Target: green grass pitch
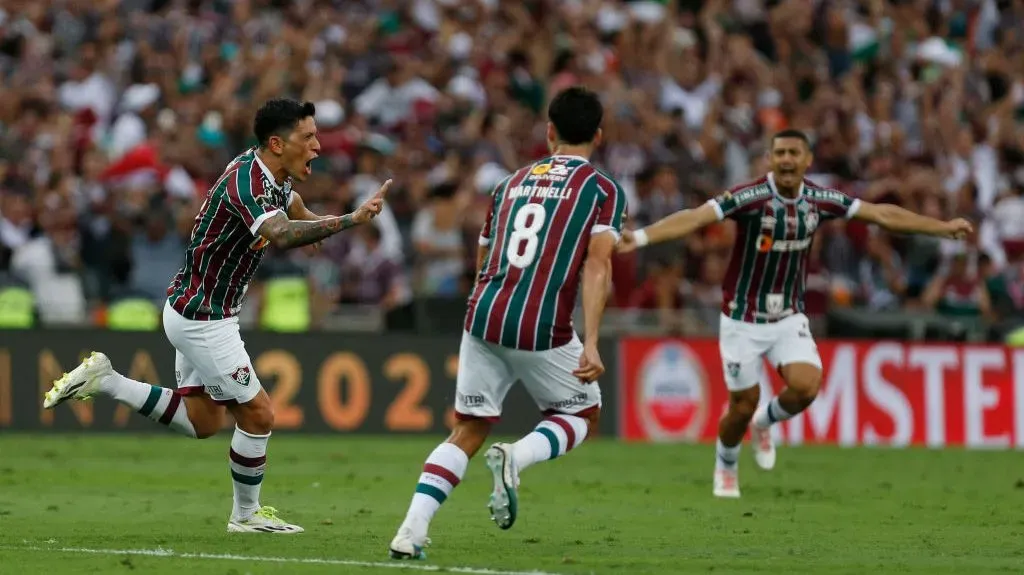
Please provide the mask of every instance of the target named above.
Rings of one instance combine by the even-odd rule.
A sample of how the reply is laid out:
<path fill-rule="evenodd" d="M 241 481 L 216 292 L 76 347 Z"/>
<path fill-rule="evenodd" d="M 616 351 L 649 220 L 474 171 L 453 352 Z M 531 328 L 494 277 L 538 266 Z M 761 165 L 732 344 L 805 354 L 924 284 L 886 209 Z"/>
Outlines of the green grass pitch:
<path fill-rule="evenodd" d="M 512 530 L 503 533 L 488 520 L 486 506 L 490 483 L 482 459 L 472 461 L 466 478 L 435 518 L 428 561 L 411 565 L 438 572 L 651 573 L 1020 573 L 1024 567 L 1024 466 L 1020 453 L 830 448 L 824 447 L 779 448 L 779 464 L 770 474 L 757 469 L 746 446 L 741 461 L 742 500 L 718 501 L 711 496 L 712 447 L 684 445 L 630 445 L 600 439 L 559 460 L 540 464 L 522 473 L 520 517 Z M 200 443 L 163 435 L 0 435 L 0 573 L 288 574 L 397 572 L 385 550 L 404 514 L 424 458 L 439 438 L 279 435 L 272 438 L 262 500 L 308 530 L 303 535 L 287 536 L 224 533 L 230 506 L 227 434 Z"/>

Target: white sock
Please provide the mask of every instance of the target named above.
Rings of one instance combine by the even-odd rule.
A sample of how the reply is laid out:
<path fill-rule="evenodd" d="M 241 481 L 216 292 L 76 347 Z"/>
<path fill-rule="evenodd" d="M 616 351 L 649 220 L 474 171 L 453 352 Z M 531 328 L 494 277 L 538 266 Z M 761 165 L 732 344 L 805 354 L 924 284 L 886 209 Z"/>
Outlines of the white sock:
<path fill-rule="evenodd" d="M 271 434 L 259 435 L 246 432 L 236 426 L 232 439 L 229 453 L 230 467 L 233 483 L 234 504 L 232 514 L 232 520 L 244 520 L 250 518 L 260 506 L 259 502 L 260 490 L 266 463 L 266 448 Z"/>
<path fill-rule="evenodd" d="M 764 409 L 760 409 L 755 412 L 753 423 L 759 427 L 764 428 L 770 427 L 772 424 L 787 420 L 795 415 L 787 412 L 780 406 L 778 395 L 768 403 Z"/>
<path fill-rule="evenodd" d="M 469 459 L 466 453 L 454 444 L 445 442 L 437 446 L 427 458 L 420 476 L 405 520 L 401 526 L 411 528 L 416 532 L 425 529 L 437 511 L 460 481 L 465 473 Z M 426 533 L 416 533 L 421 536 Z"/>
<path fill-rule="evenodd" d="M 182 403 L 182 396 L 173 390 L 136 381 L 115 372 L 102 380 L 100 384 L 101 392 L 126 405 L 146 417 L 167 426 L 177 432 L 190 437 L 196 437 L 195 429 L 188 417 L 187 410 Z"/>
<path fill-rule="evenodd" d="M 538 462 L 553 459 L 563 455 L 583 442 L 587 436 L 588 430 L 587 419 L 571 415 L 555 414 L 541 421 L 534 430 L 513 444 L 513 457 L 517 466 L 520 471 Z"/>
<path fill-rule="evenodd" d="M 742 441 L 736 445 L 731 447 L 727 447 L 722 443 L 721 439 L 716 439 L 716 470 L 736 470 L 738 463 L 738 459 L 742 445 Z"/>

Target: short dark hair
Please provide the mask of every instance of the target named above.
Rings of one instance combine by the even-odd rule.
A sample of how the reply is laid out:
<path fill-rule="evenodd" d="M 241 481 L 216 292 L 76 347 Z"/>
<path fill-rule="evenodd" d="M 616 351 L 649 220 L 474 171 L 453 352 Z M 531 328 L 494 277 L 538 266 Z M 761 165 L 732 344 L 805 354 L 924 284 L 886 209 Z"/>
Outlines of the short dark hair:
<path fill-rule="evenodd" d="M 593 141 L 601 124 L 603 116 L 603 107 L 597 95 L 593 92 L 581 86 L 574 86 L 564 90 L 554 97 L 548 108 L 548 117 L 554 126 L 560 141 L 572 145 L 585 144 Z"/>
<path fill-rule="evenodd" d="M 301 119 L 315 116 L 315 105 L 310 102 L 300 102 L 296 100 L 287 98 L 268 99 L 258 110 L 255 117 L 253 130 L 258 143 L 262 148 L 267 145 L 270 137 L 275 135 L 282 136 L 292 131 Z"/>
<path fill-rule="evenodd" d="M 809 150 L 811 146 L 809 138 L 804 132 L 796 129 L 786 129 L 774 134 L 772 138 L 772 144 L 774 144 L 775 140 L 783 138 L 793 138 L 802 140 Z"/>

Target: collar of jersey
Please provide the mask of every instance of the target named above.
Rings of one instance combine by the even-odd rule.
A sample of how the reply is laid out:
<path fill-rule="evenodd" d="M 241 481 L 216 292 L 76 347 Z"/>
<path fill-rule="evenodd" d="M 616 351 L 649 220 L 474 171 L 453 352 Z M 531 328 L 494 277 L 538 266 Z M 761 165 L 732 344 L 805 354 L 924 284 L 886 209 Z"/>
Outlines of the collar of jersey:
<path fill-rule="evenodd" d="M 795 203 L 800 200 L 804 193 L 804 184 L 801 182 L 797 196 L 793 198 L 788 198 L 780 194 L 776 186 L 774 179 L 774 173 L 770 171 L 767 175 L 767 181 L 774 195 L 781 201 L 785 203 Z"/>
<path fill-rule="evenodd" d="M 550 158 L 563 158 L 579 160 L 585 162 L 590 163 L 588 159 L 581 156 L 576 155 L 560 154 L 553 154 Z"/>
<path fill-rule="evenodd" d="M 258 149 L 257 147 L 253 152 L 253 156 L 255 160 L 261 169 L 263 173 L 267 176 L 267 180 L 270 182 L 274 189 L 280 191 L 282 188 L 282 186 L 277 184 L 276 179 L 273 174 L 269 169 L 262 161 L 257 153 Z"/>

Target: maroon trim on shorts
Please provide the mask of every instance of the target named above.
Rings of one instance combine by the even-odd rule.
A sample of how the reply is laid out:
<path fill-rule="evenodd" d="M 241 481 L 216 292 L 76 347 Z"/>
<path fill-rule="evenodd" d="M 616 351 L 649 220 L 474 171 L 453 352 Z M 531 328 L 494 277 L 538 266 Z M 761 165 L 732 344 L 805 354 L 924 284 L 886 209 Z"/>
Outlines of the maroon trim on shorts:
<path fill-rule="evenodd" d="M 492 423 L 496 423 L 500 421 L 500 416 L 478 416 L 469 414 L 465 414 L 455 410 L 455 418 L 460 421 L 484 420 Z"/>
<path fill-rule="evenodd" d="M 183 387 L 180 387 L 175 390 L 175 393 L 183 397 L 196 396 L 205 396 L 218 405 L 224 406 L 237 404 L 237 400 L 218 400 L 213 398 L 206 393 L 204 387 L 200 386 L 187 386 Z"/>

